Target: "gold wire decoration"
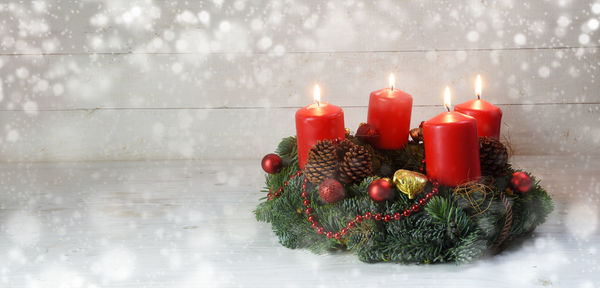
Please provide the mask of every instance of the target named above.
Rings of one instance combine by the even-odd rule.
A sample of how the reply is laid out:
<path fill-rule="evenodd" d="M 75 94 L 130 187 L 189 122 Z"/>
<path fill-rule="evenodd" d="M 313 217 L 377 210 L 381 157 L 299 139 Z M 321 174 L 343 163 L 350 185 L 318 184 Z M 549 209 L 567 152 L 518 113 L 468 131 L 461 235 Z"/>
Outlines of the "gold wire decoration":
<path fill-rule="evenodd" d="M 476 213 L 470 216 L 471 217 L 476 216 L 481 214 L 488 210 L 491 206 L 493 200 L 494 190 L 490 186 L 477 182 L 469 182 L 458 186 L 454 188 L 454 193 L 458 196 L 465 200 L 471 207 Z M 478 197 L 474 196 L 479 193 Z"/>

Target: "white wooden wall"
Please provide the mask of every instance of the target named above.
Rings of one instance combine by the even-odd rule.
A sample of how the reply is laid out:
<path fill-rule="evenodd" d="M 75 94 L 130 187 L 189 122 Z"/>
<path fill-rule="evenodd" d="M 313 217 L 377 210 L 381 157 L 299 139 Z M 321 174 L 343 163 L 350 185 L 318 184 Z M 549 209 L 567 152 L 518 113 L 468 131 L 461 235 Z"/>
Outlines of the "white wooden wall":
<path fill-rule="evenodd" d="M 518 154 L 600 154 L 600 59 L 600 0 L 472 1 L 252 1 L 82 0 L 0 1 L 0 161 L 43 161 L 220 158 L 257 158 L 272 150 L 281 137 L 295 134 L 293 115 L 296 109 L 312 101 L 311 88 L 317 82 L 322 85 L 324 100 L 342 106 L 346 115 L 346 125 L 353 130 L 365 119 L 369 92 L 384 87 L 390 72 L 396 73 L 397 86 L 414 96 L 412 127 L 440 112 L 444 85 L 452 86 L 454 104 L 471 99 L 475 74 L 480 73 L 484 76 L 484 97 L 504 110 L 503 133 Z"/>

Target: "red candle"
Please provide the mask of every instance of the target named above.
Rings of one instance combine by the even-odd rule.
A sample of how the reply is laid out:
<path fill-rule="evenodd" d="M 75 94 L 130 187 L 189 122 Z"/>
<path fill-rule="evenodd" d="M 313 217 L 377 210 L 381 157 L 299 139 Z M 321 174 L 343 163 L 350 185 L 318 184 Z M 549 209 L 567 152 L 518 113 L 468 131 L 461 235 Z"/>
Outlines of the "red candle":
<path fill-rule="evenodd" d="M 318 85 L 314 88 L 314 94 L 315 102 L 298 110 L 295 115 L 297 136 L 298 158 L 300 168 L 303 169 L 307 161 L 310 149 L 320 140 L 328 139 L 332 140 L 336 139 L 341 140 L 345 139 L 345 130 L 343 110 L 339 107 L 325 102 L 320 102 L 320 91 Z"/>
<path fill-rule="evenodd" d="M 427 176 L 431 179 L 438 180 L 440 184 L 448 186 L 457 186 L 473 180 L 479 179 L 481 175 L 480 169 L 479 146 L 477 134 L 477 121 L 473 117 L 456 112 L 450 112 L 450 93 L 448 88 L 446 88 L 445 105 L 449 112 L 444 112 L 425 122 L 423 128 Z"/>
<path fill-rule="evenodd" d="M 394 89 L 394 77 L 390 74 L 390 87 L 378 90 L 371 93 L 369 102 L 367 122 L 377 130 L 379 134 L 379 138 L 375 142 L 376 147 L 382 149 L 398 149 L 403 147 L 408 140 L 408 135 L 410 128 L 410 124 L 412 105 L 412 96 L 398 89 Z"/>
<path fill-rule="evenodd" d="M 502 114 L 502 111 L 496 106 L 486 101 L 481 99 L 481 78 L 478 74 L 476 85 L 476 91 L 477 99 L 475 99 L 456 105 L 454 110 L 461 113 L 472 116 L 477 120 L 478 134 L 479 137 L 492 137 L 499 140 Z"/>

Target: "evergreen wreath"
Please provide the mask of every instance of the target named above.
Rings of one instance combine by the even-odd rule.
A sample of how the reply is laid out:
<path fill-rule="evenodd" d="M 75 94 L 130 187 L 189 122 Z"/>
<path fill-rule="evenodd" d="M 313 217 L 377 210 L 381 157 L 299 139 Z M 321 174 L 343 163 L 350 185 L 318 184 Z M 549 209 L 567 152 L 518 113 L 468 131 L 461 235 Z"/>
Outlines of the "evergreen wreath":
<path fill-rule="evenodd" d="M 499 165 L 496 160 L 493 167 L 496 174 L 483 177 L 481 181 L 457 187 L 447 187 L 428 181 L 423 192 L 412 199 L 392 186 L 394 196 L 386 201 L 376 202 L 369 195 L 369 187 L 375 180 L 385 177 L 391 177 L 396 170 L 401 169 L 424 173 L 424 147 L 422 142 L 409 141 L 404 148 L 397 150 L 380 150 L 347 133 L 344 146 L 348 140 L 370 155 L 372 174 L 361 181 L 343 184 L 344 195 L 342 200 L 332 203 L 325 202 L 319 195 L 319 184 L 310 183 L 299 166 L 295 137 L 284 138 L 275 151 L 283 164 L 272 174 L 266 175 L 266 188 L 262 191 L 268 194 L 254 211 L 257 220 L 270 223 L 281 244 L 291 249 L 304 248 L 316 253 L 324 253 L 337 250 L 349 250 L 356 254 L 361 261 L 370 263 L 381 262 L 414 263 L 470 262 L 479 258 L 497 253 L 515 240 L 530 235 L 537 226 L 543 223 L 553 208 L 552 200 L 534 177 L 525 172 L 513 169 L 508 163 Z M 493 158 L 505 159 L 506 149 L 494 142 L 492 148 L 481 146 L 485 151 L 481 157 L 482 167 Z M 523 180 L 529 181 L 525 190 L 518 186 Z M 489 143 L 485 138 L 480 143 Z"/>

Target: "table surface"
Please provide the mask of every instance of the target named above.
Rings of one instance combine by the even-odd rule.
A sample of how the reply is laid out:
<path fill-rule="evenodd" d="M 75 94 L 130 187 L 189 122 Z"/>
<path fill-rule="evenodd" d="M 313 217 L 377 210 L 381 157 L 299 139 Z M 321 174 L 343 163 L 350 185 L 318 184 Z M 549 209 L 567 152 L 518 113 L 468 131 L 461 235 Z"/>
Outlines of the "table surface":
<path fill-rule="evenodd" d="M 252 212 L 262 194 L 260 190 L 264 179 L 258 160 L 118 162 L 40 163 L 0 164 L 0 287 L 381 287 L 385 285 L 431 287 L 596 287 L 600 286 L 598 211 L 600 200 L 600 159 L 587 157 L 535 156 L 521 156 L 512 158 L 513 165 L 535 173 L 554 199 L 556 207 L 546 223 L 539 227 L 533 237 L 493 258 L 466 265 L 444 264 L 433 265 L 367 264 L 359 262 L 353 254 L 314 255 L 307 251 L 287 249 L 279 245 L 268 224 L 256 222 Z"/>

